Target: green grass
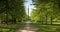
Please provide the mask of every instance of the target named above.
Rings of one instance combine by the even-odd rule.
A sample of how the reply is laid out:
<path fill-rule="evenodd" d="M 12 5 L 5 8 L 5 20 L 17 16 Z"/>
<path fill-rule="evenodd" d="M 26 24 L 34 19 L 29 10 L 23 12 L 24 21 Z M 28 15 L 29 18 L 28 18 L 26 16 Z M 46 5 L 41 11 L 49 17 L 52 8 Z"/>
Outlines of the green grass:
<path fill-rule="evenodd" d="M 58 25 L 59 24 L 54 24 L 50 25 L 52 24 L 49 24 L 45 25 L 47 24 L 35 23 L 31 23 L 34 25 L 38 28 L 38 32 L 60 32 L 60 24 Z M 17 28 L 22 26 L 23 24 L 23 22 L 20 23 L 7 25 L 5 24 L 0 24 L 0 32 L 15 32 L 15 31 Z"/>
<path fill-rule="evenodd" d="M 15 32 L 15 31 L 17 28 L 22 26 L 23 24 L 21 21 L 20 23 L 14 24 L 7 25 L 5 24 L 0 24 L 0 32 Z"/>
<path fill-rule="evenodd" d="M 33 25 L 34 25 L 38 28 L 38 32 L 60 32 L 60 25 L 56 24 L 53 25 L 47 24 L 48 25 L 44 24 L 45 25 L 37 23 L 33 23 Z"/>

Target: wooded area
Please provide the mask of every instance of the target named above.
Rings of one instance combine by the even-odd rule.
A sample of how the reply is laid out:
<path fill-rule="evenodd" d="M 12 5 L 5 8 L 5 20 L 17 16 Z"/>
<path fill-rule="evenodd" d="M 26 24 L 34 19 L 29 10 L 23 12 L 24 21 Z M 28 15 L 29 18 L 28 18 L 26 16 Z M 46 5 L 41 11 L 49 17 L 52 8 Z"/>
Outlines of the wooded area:
<path fill-rule="evenodd" d="M 32 2 L 33 4 L 32 4 L 34 6 L 34 8 L 32 8 L 32 11 L 29 17 L 29 15 L 27 15 L 27 13 L 29 14 L 29 12 L 31 7 L 29 6 L 27 10 L 28 10 L 26 14 L 26 10 L 25 9 L 27 8 L 24 5 L 25 2 L 28 2 L 24 0 L 0 0 L 0 32 L 16 32 L 16 29 L 18 31 L 18 30 L 21 31 L 19 30 L 20 28 L 22 29 L 23 27 L 24 29 L 28 28 L 28 29 L 34 30 L 33 27 L 36 27 L 37 30 L 37 32 L 60 32 L 60 0 L 32 0 Z M 35 10 L 34 8 L 36 8 Z M 32 27 L 32 29 L 30 27 Z M 29 27 L 29 26 L 31 26 Z M 32 26 L 34 26 L 32 27 Z M 29 2 L 29 1 L 28 1 Z M 29 3 L 28 3 L 29 4 Z M 28 26 L 28 27 L 27 27 Z M 25 27 L 25 28 L 24 27 Z M 25 32 L 25 31 L 24 31 Z"/>
<path fill-rule="evenodd" d="M 14 22 L 15 23 L 19 21 L 19 22 L 24 21 L 28 20 L 27 19 L 27 17 L 24 5 L 24 0 L 0 0 L 0 22 L 2 22 L 3 24 L 3 22 L 7 24 L 11 22 L 13 23 Z"/>
<path fill-rule="evenodd" d="M 33 1 L 33 5 L 34 5 L 36 9 L 33 9 L 32 13 L 31 11 L 31 20 L 33 20 L 39 22 L 47 22 L 45 23 L 46 25 L 48 21 L 49 24 L 50 21 L 52 25 L 52 22 L 56 21 L 54 22 L 60 22 L 60 0 L 31 0 Z"/>

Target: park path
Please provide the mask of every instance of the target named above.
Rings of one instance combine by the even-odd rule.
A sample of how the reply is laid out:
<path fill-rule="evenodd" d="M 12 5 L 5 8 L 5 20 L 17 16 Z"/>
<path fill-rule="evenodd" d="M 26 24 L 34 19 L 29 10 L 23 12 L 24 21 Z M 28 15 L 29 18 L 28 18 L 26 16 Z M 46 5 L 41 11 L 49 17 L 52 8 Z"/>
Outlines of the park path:
<path fill-rule="evenodd" d="M 38 29 L 29 21 L 26 22 L 25 21 L 21 27 L 18 27 L 20 28 L 15 31 L 17 32 L 36 32 Z"/>

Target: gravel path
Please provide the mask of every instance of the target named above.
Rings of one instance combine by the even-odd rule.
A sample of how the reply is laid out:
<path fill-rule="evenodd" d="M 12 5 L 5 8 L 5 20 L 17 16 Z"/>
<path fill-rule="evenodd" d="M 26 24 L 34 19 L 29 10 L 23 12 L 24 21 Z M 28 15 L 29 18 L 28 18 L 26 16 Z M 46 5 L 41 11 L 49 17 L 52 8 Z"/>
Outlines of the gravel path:
<path fill-rule="evenodd" d="M 24 32 L 22 31 L 27 32 L 36 32 L 38 29 L 33 25 L 32 24 L 30 21 L 26 21 L 28 22 L 23 23 L 22 27 L 18 27 L 20 28 L 15 31 L 18 32 Z"/>

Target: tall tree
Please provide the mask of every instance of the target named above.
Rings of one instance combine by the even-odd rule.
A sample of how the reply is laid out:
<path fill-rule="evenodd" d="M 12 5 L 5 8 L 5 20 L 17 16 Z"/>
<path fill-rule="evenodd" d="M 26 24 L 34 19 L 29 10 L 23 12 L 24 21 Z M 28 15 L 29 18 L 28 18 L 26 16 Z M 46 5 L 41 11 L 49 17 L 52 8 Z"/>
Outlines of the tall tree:
<path fill-rule="evenodd" d="M 0 10 L 2 11 L 2 13 L 5 13 L 3 15 L 7 14 L 6 15 L 6 20 L 10 19 L 8 18 L 11 17 L 11 19 L 15 19 L 16 20 L 17 19 L 21 21 L 25 19 L 25 21 L 27 17 L 25 16 L 27 16 L 25 10 L 24 4 L 24 0 L 2 0 L 1 3 L 2 1 L 1 5 L 2 3 L 4 4 L 0 6 L 4 8 L 4 9 Z M 3 10 L 4 10 L 5 11 L 3 11 Z M 10 16 L 9 17 L 9 15 L 10 15 Z"/>
<path fill-rule="evenodd" d="M 31 18 L 34 18 L 36 20 L 36 19 L 42 19 L 43 20 L 43 19 L 45 20 L 46 19 L 47 19 L 47 22 L 48 20 L 50 21 L 51 19 L 50 18 L 52 18 L 52 20 L 58 17 L 58 15 L 60 14 L 59 5 L 58 5 L 59 1 L 58 0 L 32 0 L 33 1 L 33 5 L 35 5 L 35 8 L 38 8 L 36 9 L 36 12 L 33 13 L 33 10 L 31 14 Z M 46 18 L 44 19 L 44 18 Z M 36 15 L 36 16 L 35 15 Z"/>

